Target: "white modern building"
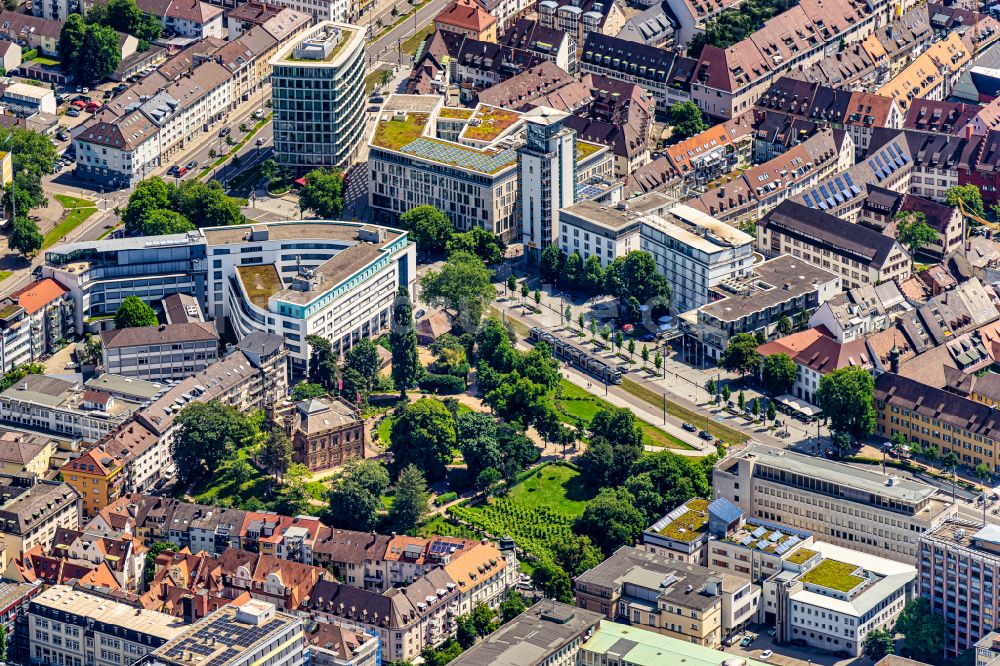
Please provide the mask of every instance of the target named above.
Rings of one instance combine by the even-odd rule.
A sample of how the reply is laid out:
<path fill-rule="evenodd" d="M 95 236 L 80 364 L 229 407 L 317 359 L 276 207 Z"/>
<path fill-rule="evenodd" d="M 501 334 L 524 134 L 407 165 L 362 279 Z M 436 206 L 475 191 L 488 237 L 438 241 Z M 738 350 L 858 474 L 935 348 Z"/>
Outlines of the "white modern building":
<path fill-rule="evenodd" d="M 316 334 L 331 341 L 335 352 L 342 354 L 363 337 L 374 337 L 387 329 L 392 307 L 399 285 L 405 285 L 411 290 L 416 277 L 415 250 L 404 231 L 348 222 L 306 221 L 235 227 L 203 228 L 211 270 L 206 296 L 209 314 L 218 321 L 227 317 L 238 338 L 256 330 L 285 336 L 293 371 L 304 371 L 310 353 L 305 337 Z"/>
<path fill-rule="evenodd" d="M 325 21 L 305 33 L 303 37 L 292 42 L 271 60 L 271 75 L 275 157 L 280 164 L 301 171 L 319 167 L 347 166 L 359 153 L 365 129 L 364 85 L 365 67 L 365 30 L 358 26 Z"/>
<path fill-rule="evenodd" d="M 570 114 L 545 107 L 538 107 L 523 116 L 527 120 L 525 144 L 518 149 L 518 184 L 521 202 L 521 238 L 529 262 L 534 263 L 538 261 L 543 250 L 557 241 L 559 210 L 575 203 L 576 173 L 576 131 L 563 126 L 563 121 Z"/>
<path fill-rule="evenodd" d="M 56 585 L 31 599 L 27 616 L 30 650 L 30 663 L 40 665 L 61 664 L 65 666 L 117 666 L 134 663 L 168 641 L 182 634 L 185 628 L 182 620 L 166 614 L 142 609 L 83 592 L 66 585 Z"/>
<path fill-rule="evenodd" d="M 709 290 L 725 280 L 745 277 L 751 273 L 753 266 L 753 237 L 703 212 L 685 205 L 677 205 L 659 215 L 644 215 L 640 229 L 641 249 L 653 255 L 658 271 L 665 275 L 672 288 L 672 309 L 682 313 L 709 303 Z"/>
<path fill-rule="evenodd" d="M 758 444 L 752 444 L 718 462 L 713 471 L 714 496 L 725 498 L 742 510 L 747 517 L 782 524 L 811 533 L 836 545 L 902 562 L 912 562 L 916 558 L 921 534 L 936 527 L 956 514 L 958 507 L 934 487 L 915 480 L 901 478 L 872 469 L 863 469 L 817 457 Z"/>
<path fill-rule="evenodd" d="M 628 252 L 640 249 L 639 230 L 640 226 L 639 217 L 625 203 L 609 206 L 587 200 L 559 210 L 559 230 L 557 238 L 560 248 L 567 254 L 578 253 L 585 262 L 590 256 L 596 256 L 604 267 L 618 257 L 625 256 Z"/>
<path fill-rule="evenodd" d="M 74 137 L 76 153 L 75 175 L 80 178 L 97 183 L 108 189 L 133 188 L 138 182 L 151 175 L 160 163 L 159 128 L 138 110 L 116 119 L 94 121 Z"/>

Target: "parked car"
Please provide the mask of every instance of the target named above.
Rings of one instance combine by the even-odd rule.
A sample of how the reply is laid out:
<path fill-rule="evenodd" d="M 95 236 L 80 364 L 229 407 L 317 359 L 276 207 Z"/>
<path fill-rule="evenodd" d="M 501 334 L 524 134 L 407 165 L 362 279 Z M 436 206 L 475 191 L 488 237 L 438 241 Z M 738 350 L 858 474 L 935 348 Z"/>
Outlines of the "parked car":
<path fill-rule="evenodd" d="M 80 109 L 86 109 L 87 103 L 81 99 L 76 99 L 71 102 L 71 106 Z"/>
<path fill-rule="evenodd" d="M 178 176 L 181 168 L 179 165 L 173 165 L 168 169 L 167 174 L 171 176 Z"/>
<path fill-rule="evenodd" d="M 100 109 L 102 105 L 96 102 L 91 102 L 86 105 L 86 112 L 94 113 Z"/>
<path fill-rule="evenodd" d="M 703 430 L 699 432 L 699 437 L 705 440 L 710 442 L 714 440 L 714 436 L 709 433 Z"/>
<path fill-rule="evenodd" d="M 258 109 L 253 112 L 252 117 L 255 119 L 262 119 L 265 115 L 264 109 Z"/>
<path fill-rule="evenodd" d="M 773 637 L 776 635 L 776 629 L 777 628 L 773 627 L 768 631 L 768 636 Z"/>
<path fill-rule="evenodd" d="M 59 130 L 56 135 L 56 138 L 60 140 L 61 141 L 65 141 L 69 139 L 70 135 L 64 130 Z"/>
<path fill-rule="evenodd" d="M 82 114 L 81 113 L 79 109 L 75 107 L 71 107 L 68 111 L 67 109 L 66 115 L 70 117 L 78 117 Z"/>
<path fill-rule="evenodd" d="M 186 165 L 185 169 L 188 171 L 194 170 L 198 166 L 198 162 L 196 161 L 191 161 Z"/>
<path fill-rule="evenodd" d="M 231 128 L 227 126 L 220 129 L 218 136 L 223 137 L 228 136 L 231 132 Z"/>
<path fill-rule="evenodd" d="M 422 318 L 425 314 L 425 310 L 421 309 L 418 309 L 414 315 L 414 318 L 417 319 Z"/>
<path fill-rule="evenodd" d="M 639 337 L 640 342 L 652 342 L 656 340 L 656 336 L 652 333 L 647 333 Z"/>
<path fill-rule="evenodd" d="M 189 169 L 184 166 L 178 166 L 178 170 L 176 174 L 178 177 L 182 177 L 188 173 Z"/>
<path fill-rule="evenodd" d="M 764 660 L 765 661 L 769 659 L 773 654 L 773 650 L 767 649 L 769 650 L 764 650 L 759 657 L 760 660 Z"/>
<path fill-rule="evenodd" d="M 682 427 L 683 429 L 689 432 L 696 432 L 697 428 L 692 424 L 687 422 L 683 422 Z"/>
<path fill-rule="evenodd" d="M 752 634 L 748 634 L 747 636 L 743 638 L 740 642 L 740 647 L 745 649 L 750 646 L 756 637 Z"/>

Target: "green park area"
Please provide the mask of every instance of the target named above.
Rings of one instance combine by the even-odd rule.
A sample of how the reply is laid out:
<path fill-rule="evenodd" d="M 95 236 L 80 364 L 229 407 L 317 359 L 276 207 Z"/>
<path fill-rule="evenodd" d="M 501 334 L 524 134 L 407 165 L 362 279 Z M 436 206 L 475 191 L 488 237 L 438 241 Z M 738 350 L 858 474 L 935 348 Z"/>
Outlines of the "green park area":
<path fill-rule="evenodd" d="M 42 249 L 49 248 L 57 243 L 97 211 L 95 202 L 87 199 L 78 198 L 66 195 L 57 194 L 53 196 L 62 206 L 66 212 L 65 216 L 48 232 L 44 236 Z"/>
<path fill-rule="evenodd" d="M 601 410 L 611 410 L 615 407 L 609 403 L 564 379 L 561 382 L 560 394 L 556 401 L 556 407 L 561 419 L 567 424 L 574 425 L 580 420 L 587 424 Z M 692 446 L 641 419 L 636 417 L 637 424 L 642 431 L 644 444 L 660 447 L 677 449 L 694 450 Z"/>

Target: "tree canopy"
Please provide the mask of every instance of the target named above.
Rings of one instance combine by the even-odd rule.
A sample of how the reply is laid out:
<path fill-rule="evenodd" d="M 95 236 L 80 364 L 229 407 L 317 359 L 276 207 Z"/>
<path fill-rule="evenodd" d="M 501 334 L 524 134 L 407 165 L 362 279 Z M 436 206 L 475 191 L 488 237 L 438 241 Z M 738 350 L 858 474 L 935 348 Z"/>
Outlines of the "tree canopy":
<path fill-rule="evenodd" d="M 704 120 L 701 111 L 693 101 L 685 101 L 673 104 L 668 110 L 668 121 L 672 129 L 668 143 L 677 143 L 706 130 L 710 127 Z"/>
<path fill-rule="evenodd" d="M 873 402 L 874 398 L 874 382 L 870 373 L 865 368 L 849 366 L 835 370 L 821 378 L 816 395 L 817 404 L 829 419 L 831 430 L 850 434 L 857 438 L 866 437 L 874 431 L 876 418 Z"/>
<path fill-rule="evenodd" d="M 638 324 L 642 318 L 641 306 L 648 306 L 651 316 L 656 316 L 657 311 L 666 311 L 671 297 L 671 289 L 664 275 L 658 271 L 653 256 L 647 252 L 634 250 L 613 260 L 605 272 L 605 282 L 606 292 L 618 299 L 621 319 L 629 323 Z"/>
<path fill-rule="evenodd" d="M 447 243 L 447 249 L 449 253 L 458 252 L 465 252 L 477 255 L 486 265 L 498 264 L 503 258 L 506 248 L 504 241 L 497 235 L 478 226 L 474 226 L 468 232 L 454 233 Z"/>
<path fill-rule="evenodd" d="M 389 518 L 398 531 L 408 533 L 414 531 L 429 509 L 428 503 L 429 497 L 426 480 L 422 471 L 413 464 L 409 464 L 401 469 L 397 483 L 395 497 L 389 514 Z"/>
<path fill-rule="evenodd" d="M 128 328 L 148 326 L 155 326 L 159 324 L 158 318 L 154 310 L 137 296 L 132 295 L 126 297 L 122 302 L 115 314 L 115 320 L 116 328 Z"/>
<path fill-rule="evenodd" d="M 954 208 L 959 206 L 960 200 L 965 208 L 966 212 L 980 216 L 984 216 L 984 207 L 981 193 L 978 187 L 969 183 L 968 185 L 958 185 L 950 187 L 946 192 L 946 201 L 947 205 Z"/>
<path fill-rule="evenodd" d="M 440 401 L 429 398 L 423 398 L 403 408 L 402 412 L 394 421 L 392 426 L 390 451 L 393 455 L 395 469 L 400 470 L 411 464 L 425 473 L 428 480 L 436 481 L 445 477 L 446 467 L 451 461 L 457 441 L 454 416 Z"/>
<path fill-rule="evenodd" d="M 338 219 L 343 211 L 344 203 L 344 181 L 343 174 L 337 169 L 314 169 L 306 174 L 304 178 L 306 184 L 299 190 L 300 204 L 300 210 L 304 211 L 311 210 L 319 217 L 325 219 Z"/>
<path fill-rule="evenodd" d="M 96 23 L 85 23 L 80 14 L 70 14 L 60 31 L 59 50 L 64 70 L 73 75 L 75 81 L 82 84 L 90 85 L 105 78 L 117 69 L 121 61 L 121 52 L 118 42 L 118 33 L 112 28 Z"/>
<path fill-rule="evenodd" d="M 211 470 L 218 470 L 238 447 L 252 435 L 253 429 L 245 416 L 231 406 L 214 401 L 190 403 L 176 417 L 177 431 L 172 444 L 172 454 L 179 481 L 185 484 L 197 479 Z"/>
<path fill-rule="evenodd" d="M 784 353 L 776 353 L 764 358 L 761 367 L 761 374 L 764 387 L 771 395 L 781 395 L 789 392 L 794 385 L 798 372 L 798 367 L 790 356 Z"/>
<path fill-rule="evenodd" d="M 305 338 L 309 345 L 310 351 L 308 370 L 308 382 L 323 387 L 327 392 L 331 392 L 337 387 L 337 362 L 336 355 L 333 351 L 331 343 L 323 337 L 316 335 L 309 335 Z"/>
<path fill-rule="evenodd" d="M 401 396 L 405 397 L 407 389 L 415 385 L 422 369 L 419 361 L 417 349 L 417 339 L 409 291 L 405 285 L 400 285 L 393 303 L 392 315 L 388 339 L 392 357 L 391 373 L 395 387 L 400 390 Z"/>
<path fill-rule="evenodd" d="M 15 218 L 12 230 L 8 239 L 8 244 L 11 249 L 21 252 L 25 256 L 31 255 L 40 250 L 44 242 L 44 238 L 40 231 L 36 222 L 27 216 L 19 216 Z"/>
<path fill-rule="evenodd" d="M 739 333 L 729 339 L 727 347 L 720 356 L 718 362 L 719 366 L 729 371 L 738 372 L 745 375 L 756 371 L 761 365 L 763 359 L 757 351 L 759 343 L 756 337 L 750 333 Z"/>
<path fill-rule="evenodd" d="M 390 483 L 389 473 L 383 464 L 374 460 L 362 460 L 349 463 L 347 469 L 337 485 L 329 493 L 329 519 L 334 527 L 367 532 L 375 530 L 379 523 L 379 513 L 383 507 L 381 497 L 389 487 Z"/>
<path fill-rule="evenodd" d="M 449 248 L 453 237 L 453 226 L 449 217 L 443 212 L 431 205 L 421 205 L 408 210 L 400 216 L 400 226 L 406 229 L 420 252 L 439 254 Z M 465 249 L 470 253 L 476 253 L 473 248 L 454 248 Z"/>
<path fill-rule="evenodd" d="M 897 238 L 902 245 L 904 245 L 912 256 L 921 248 L 935 242 L 938 238 L 938 234 L 926 221 L 926 216 L 921 211 L 911 212 L 905 212 L 901 211 L 895 215 Z"/>
<path fill-rule="evenodd" d="M 141 235 L 150 236 L 184 233 L 196 229 L 195 225 L 183 215 L 177 212 L 170 210 L 160 209 L 152 212 L 145 220 L 141 228 Z"/>
<path fill-rule="evenodd" d="M 703 31 L 695 35 L 688 45 L 688 57 L 699 58 L 705 45 L 709 45 L 724 49 L 748 37 L 758 30 L 767 20 L 783 12 L 797 4 L 796 0 L 749 0 L 738 7 L 728 8 L 709 19 L 706 23 Z"/>
<path fill-rule="evenodd" d="M 495 298 L 496 293 L 491 281 L 492 274 L 479 257 L 465 252 L 456 252 L 450 255 L 440 271 L 432 270 L 427 272 L 420 281 L 423 298 L 431 305 L 451 309 L 457 316 L 457 323 L 462 330 L 473 332 L 477 330 L 488 305 Z"/>
<path fill-rule="evenodd" d="M 626 488 L 603 488 L 594 499 L 587 503 L 584 513 L 577 519 L 574 528 L 577 533 L 587 536 L 608 557 L 621 546 L 634 544 L 646 525 L 646 517 L 635 505 L 635 498 Z"/>
<path fill-rule="evenodd" d="M 943 618 L 932 611 L 928 600 L 922 597 L 918 597 L 906 605 L 898 617 L 894 629 L 905 636 L 904 644 L 907 651 L 911 652 L 916 659 L 933 663 L 938 662 L 941 658 L 945 645 L 945 628 Z"/>
<path fill-rule="evenodd" d="M 136 185 L 122 214 L 122 220 L 128 233 L 137 233 L 143 235 L 159 235 L 189 231 L 197 227 L 225 226 L 244 223 L 245 219 L 241 211 L 239 201 L 227 195 L 218 181 L 203 182 L 195 179 L 184 181 L 178 186 L 168 183 L 158 176 L 141 181 Z"/>

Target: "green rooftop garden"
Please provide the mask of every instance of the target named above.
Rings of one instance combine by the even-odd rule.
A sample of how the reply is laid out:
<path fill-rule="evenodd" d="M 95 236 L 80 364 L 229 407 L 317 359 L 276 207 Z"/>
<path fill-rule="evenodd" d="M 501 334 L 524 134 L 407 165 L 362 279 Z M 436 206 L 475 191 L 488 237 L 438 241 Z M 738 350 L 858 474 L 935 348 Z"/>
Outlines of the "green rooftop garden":
<path fill-rule="evenodd" d="M 708 521 L 707 507 L 709 502 L 703 499 L 692 499 L 687 504 L 688 510 L 658 532 L 662 536 L 680 541 L 691 542 L 707 531 Z"/>
<path fill-rule="evenodd" d="M 253 266 L 238 266 L 237 269 L 247 295 L 255 306 L 267 310 L 269 297 L 282 289 L 282 284 L 277 270 L 273 264 Z"/>
<path fill-rule="evenodd" d="M 478 125 L 468 125 L 461 135 L 466 139 L 487 142 L 494 140 L 521 118 L 520 113 L 493 107 L 483 106 L 472 119 L 480 121 Z"/>
<path fill-rule="evenodd" d="M 792 564 L 801 565 L 816 555 L 817 551 L 804 547 L 800 547 L 789 556 L 786 561 Z"/>
<path fill-rule="evenodd" d="M 408 113 L 405 117 L 393 118 L 386 121 L 382 121 L 377 124 L 372 143 L 386 149 L 398 150 L 420 137 L 423 133 L 429 118 L 429 114 L 423 113 Z"/>
<path fill-rule="evenodd" d="M 472 109 L 445 107 L 439 111 L 439 117 L 444 118 L 466 120 L 470 118 L 474 112 Z"/>
<path fill-rule="evenodd" d="M 604 147 L 598 144 L 578 140 L 576 142 L 577 160 L 581 162 Z"/>
<path fill-rule="evenodd" d="M 826 559 L 802 575 L 799 579 L 804 583 L 812 584 L 846 593 L 863 583 L 865 579 L 853 574 L 858 570 L 858 566 L 830 559 Z"/>
<path fill-rule="evenodd" d="M 20 305 L 15 303 L 11 303 L 0 307 L 0 318 L 5 319 L 15 314 L 22 309 Z"/>

